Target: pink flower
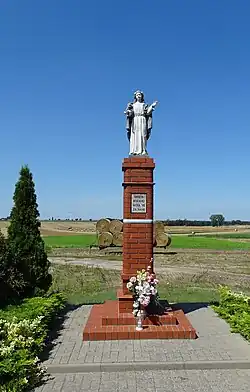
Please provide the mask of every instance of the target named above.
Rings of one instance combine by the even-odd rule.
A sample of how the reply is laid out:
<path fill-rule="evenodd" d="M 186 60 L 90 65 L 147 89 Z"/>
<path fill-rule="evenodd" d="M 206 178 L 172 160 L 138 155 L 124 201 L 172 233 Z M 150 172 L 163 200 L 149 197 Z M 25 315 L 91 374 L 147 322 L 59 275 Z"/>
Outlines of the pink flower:
<path fill-rule="evenodd" d="M 148 306 L 150 302 L 150 298 L 148 297 L 146 297 L 142 302 L 141 304 L 146 307 L 147 306 Z"/>
<path fill-rule="evenodd" d="M 137 277 L 131 277 L 130 280 L 131 283 L 135 283 L 137 279 L 135 278 Z"/>
<path fill-rule="evenodd" d="M 153 283 L 156 284 L 160 283 L 159 282 L 159 280 L 158 279 L 154 279 Z"/>

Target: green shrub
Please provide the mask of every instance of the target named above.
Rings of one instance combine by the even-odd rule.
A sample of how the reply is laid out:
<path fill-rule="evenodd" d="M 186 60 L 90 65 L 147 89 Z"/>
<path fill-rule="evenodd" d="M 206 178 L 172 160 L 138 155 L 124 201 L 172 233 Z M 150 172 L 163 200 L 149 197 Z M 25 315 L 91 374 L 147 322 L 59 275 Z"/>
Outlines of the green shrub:
<path fill-rule="evenodd" d="M 7 246 L 6 241 L 1 231 L 0 232 L 0 303 L 5 301 L 7 297 L 6 293 L 8 290 L 8 285 L 6 281 L 8 275 L 7 272 Z"/>
<path fill-rule="evenodd" d="M 32 174 L 27 166 L 21 167 L 19 180 L 16 184 L 13 198 L 14 204 L 10 216 L 11 221 L 8 230 L 8 240 L 7 240 L 10 258 L 12 267 L 21 274 L 23 280 L 22 284 L 18 289 L 19 293 L 24 297 L 36 295 L 43 295 L 50 287 L 52 279 L 49 270 L 50 264 L 48 260 L 43 239 L 41 237 L 39 228 L 40 226 L 39 215 L 34 183 Z"/>
<path fill-rule="evenodd" d="M 220 291 L 220 302 L 218 306 L 213 306 L 214 310 L 223 318 L 228 322 L 231 327 L 232 332 L 240 333 L 242 336 L 248 340 L 250 340 L 250 297 L 249 297 L 242 293 L 238 293 L 232 292 L 229 288 L 225 287 L 221 287 L 219 291 Z"/>
<path fill-rule="evenodd" d="M 7 302 L 17 298 L 22 290 L 24 285 L 23 277 L 21 273 L 17 270 L 14 263 L 12 263 L 8 246 L 7 242 L 0 230 L 0 305 L 4 304 Z"/>
<path fill-rule="evenodd" d="M 43 377 L 44 371 L 39 362 L 38 356 L 43 350 L 48 331 L 54 318 L 65 307 L 65 298 L 60 294 L 53 294 L 48 297 L 37 297 L 25 300 L 17 306 L 11 305 L 0 311 L 0 392 L 22 392 L 29 386 L 30 389 Z"/>

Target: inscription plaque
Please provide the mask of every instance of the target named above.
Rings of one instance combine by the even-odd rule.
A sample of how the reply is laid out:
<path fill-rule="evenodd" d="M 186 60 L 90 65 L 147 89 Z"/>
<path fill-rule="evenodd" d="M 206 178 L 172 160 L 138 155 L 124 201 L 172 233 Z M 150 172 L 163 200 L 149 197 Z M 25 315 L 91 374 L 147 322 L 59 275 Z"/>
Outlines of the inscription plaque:
<path fill-rule="evenodd" d="M 131 202 L 132 208 L 132 213 L 146 213 L 146 194 L 132 194 L 132 204 Z"/>

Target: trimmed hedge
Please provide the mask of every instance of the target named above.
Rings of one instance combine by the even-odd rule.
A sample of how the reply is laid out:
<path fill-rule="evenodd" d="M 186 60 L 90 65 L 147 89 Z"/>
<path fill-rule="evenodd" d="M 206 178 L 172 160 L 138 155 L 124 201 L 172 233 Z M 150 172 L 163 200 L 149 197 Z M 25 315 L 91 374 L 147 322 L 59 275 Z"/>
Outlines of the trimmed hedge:
<path fill-rule="evenodd" d="M 47 297 L 35 297 L 30 299 L 26 299 L 18 305 L 12 305 L 0 310 L 0 392 L 22 392 L 35 386 L 42 378 L 45 371 L 39 363 L 38 355 L 43 351 L 48 331 L 55 317 L 65 306 L 65 299 L 62 294 L 53 294 Z"/>
<path fill-rule="evenodd" d="M 248 340 L 250 340 L 250 297 L 242 293 L 236 293 L 232 291 L 226 287 L 220 287 L 220 302 L 218 306 L 213 306 L 213 308 L 218 314 L 220 316 L 228 322 L 231 327 L 231 332 L 239 333 Z"/>

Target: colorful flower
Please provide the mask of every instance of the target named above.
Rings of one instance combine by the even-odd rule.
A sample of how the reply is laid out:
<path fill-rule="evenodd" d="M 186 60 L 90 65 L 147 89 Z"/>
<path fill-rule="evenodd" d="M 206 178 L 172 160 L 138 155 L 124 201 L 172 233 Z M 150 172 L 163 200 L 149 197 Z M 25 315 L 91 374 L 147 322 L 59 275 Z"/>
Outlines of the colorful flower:
<path fill-rule="evenodd" d="M 140 306 L 146 307 L 150 304 L 151 300 L 157 295 L 157 290 L 155 286 L 158 284 L 155 273 L 152 272 L 151 266 L 147 267 L 147 272 L 144 268 L 142 271 L 137 271 L 137 276 L 132 276 L 127 284 L 129 291 L 133 293 L 134 300 L 133 309 L 133 314 L 136 318 L 140 311 Z"/>

